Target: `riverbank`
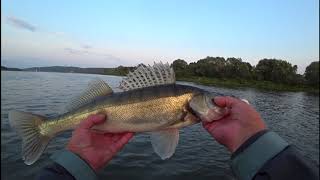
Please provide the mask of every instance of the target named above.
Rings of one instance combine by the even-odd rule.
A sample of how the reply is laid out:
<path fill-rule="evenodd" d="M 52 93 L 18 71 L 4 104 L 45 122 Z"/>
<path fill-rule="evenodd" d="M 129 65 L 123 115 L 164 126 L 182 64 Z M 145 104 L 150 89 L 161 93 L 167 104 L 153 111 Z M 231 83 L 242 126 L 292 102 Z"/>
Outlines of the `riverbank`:
<path fill-rule="evenodd" d="M 238 87 L 247 88 L 253 88 L 263 90 L 277 91 L 281 91 L 300 92 L 298 91 L 305 92 L 315 93 L 319 94 L 319 88 L 315 88 L 307 86 L 292 86 L 284 84 L 278 84 L 268 81 L 243 80 L 231 79 L 227 79 L 223 78 L 223 79 L 214 78 L 202 77 L 197 77 L 193 76 L 191 77 L 177 77 L 176 79 L 179 81 L 184 81 L 191 82 L 202 85 L 212 86 L 216 86 L 232 88 L 240 88 Z"/>
<path fill-rule="evenodd" d="M 303 85 L 297 86 L 292 86 L 284 84 L 279 84 L 268 81 L 245 80 L 237 79 L 232 79 L 220 78 L 222 79 L 204 77 L 190 76 L 182 77 L 178 76 L 175 78 L 179 81 L 181 81 L 192 82 L 201 85 L 211 86 L 215 86 L 231 88 L 253 88 L 262 90 L 275 91 L 301 92 L 307 92 L 312 93 L 319 94 L 319 88 L 312 87 Z M 110 68 L 110 70 L 98 73 L 78 72 L 74 72 L 72 73 L 93 74 L 109 75 L 118 76 L 125 76 L 124 73 L 120 73 L 114 69 Z M 62 73 L 69 73 L 67 72 L 59 72 Z M 12 71 L 10 70 L 3 70 L 6 71 Z"/>

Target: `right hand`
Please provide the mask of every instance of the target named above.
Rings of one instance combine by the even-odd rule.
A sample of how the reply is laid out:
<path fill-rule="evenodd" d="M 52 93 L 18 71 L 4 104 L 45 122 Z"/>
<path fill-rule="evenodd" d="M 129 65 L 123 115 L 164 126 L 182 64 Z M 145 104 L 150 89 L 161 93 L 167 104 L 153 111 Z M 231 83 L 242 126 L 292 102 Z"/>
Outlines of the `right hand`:
<path fill-rule="evenodd" d="M 229 110 L 227 114 L 222 118 L 218 120 L 211 122 L 207 122 L 203 121 L 203 125 L 206 130 L 221 144 L 227 147 L 228 150 L 232 153 L 236 151 L 244 142 L 256 133 L 262 130 L 266 129 L 266 125 L 261 118 L 259 113 L 250 105 L 238 99 L 226 96 L 228 97 L 218 97 L 214 98 L 215 104 L 220 107 L 227 107 Z"/>
<path fill-rule="evenodd" d="M 82 121 L 79 126 L 74 131 L 72 137 L 67 146 L 68 150 L 78 155 L 83 159 L 96 171 L 97 171 L 105 166 L 128 142 L 132 138 L 134 134 L 130 132 L 120 133 L 99 133 L 91 129 L 94 125 L 103 124 L 106 120 L 106 116 L 103 114 L 99 114 L 97 115 L 93 115 L 89 116 L 86 120 Z"/>

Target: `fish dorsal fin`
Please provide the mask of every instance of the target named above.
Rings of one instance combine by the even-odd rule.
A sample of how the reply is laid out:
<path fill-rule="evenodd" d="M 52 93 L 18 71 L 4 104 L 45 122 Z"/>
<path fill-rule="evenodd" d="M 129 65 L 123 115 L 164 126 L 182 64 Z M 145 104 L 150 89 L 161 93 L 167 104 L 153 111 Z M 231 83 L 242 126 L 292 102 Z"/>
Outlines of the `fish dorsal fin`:
<path fill-rule="evenodd" d="M 147 66 L 143 64 L 138 65 L 138 67 L 133 72 L 129 72 L 125 78 L 121 81 L 119 88 L 125 91 L 142 88 L 144 87 L 155 86 L 165 84 L 174 84 L 175 82 L 175 74 L 173 70 L 169 65 L 168 63 L 164 64 L 161 61 L 160 63 L 156 63 L 152 66 L 149 65 Z"/>
<path fill-rule="evenodd" d="M 96 98 L 101 96 L 105 96 L 113 93 L 113 92 L 111 88 L 107 83 L 102 80 L 98 78 L 89 82 L 87 89 L 82 93 L 79 95 L 73 98 L 69 104 L 67 105 L 66 109 L 69 111 L 77 109 L 83 105 L 88 103 L 92 101 Z"/>
<path fill-rule="evenodd" d="M 171 157 L 174 153 L 179 140 L 179 130 L 177 129 L 170 129 L 166 130 L 153 132 L 151 134 L 151 140 L 152 146 L 157 155 L 159 155 L 161 158 L 163 160 Z"/>

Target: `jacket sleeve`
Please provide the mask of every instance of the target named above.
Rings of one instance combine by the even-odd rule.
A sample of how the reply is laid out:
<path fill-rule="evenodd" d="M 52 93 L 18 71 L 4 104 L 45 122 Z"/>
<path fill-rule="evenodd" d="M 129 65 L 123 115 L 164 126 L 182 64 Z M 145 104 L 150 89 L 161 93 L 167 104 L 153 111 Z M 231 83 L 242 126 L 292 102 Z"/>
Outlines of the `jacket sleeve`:
<path fill-rule="evenodd" d="M 75 178 L 65 169 L 60 165 L 56 163 L 53 163 L 49 165 L 42 169 L 41 170 L 37 176 L 36 175 L 36 180 L 58 180 L 56 179 L 63 180 L 75 180 Z"/>
<path fill-rule="evenodd" d="M 98 178 L 96 174 L 92 168 L 83 160 L 78 156 L 70 151 L 65 150 L 56 153 L 51 156 L 51 159 L 55 162 L 45 168 L 43 168 L 36 179 L 39 180 L 61 179 L 62 180 L 97 180 Z"/>
<path fill-rule="evenodd" d="M 232 155 L 231 160 L 232 161 L 231 166 L 233 171 L 238 178 L 242 180 L 247 180 L 251 179 L 260 180 L 266 180 L 270 179 L 274 180 L 283 179 L 319 179 L 319 171 L 318 167 L 309 161 L 300 154 L 294 146 L 290 145 L 283 139 L 275 133 L 270 131 L 265 130 L 256 134 L 250 138 L 238 148 L 236 152 Z"/>

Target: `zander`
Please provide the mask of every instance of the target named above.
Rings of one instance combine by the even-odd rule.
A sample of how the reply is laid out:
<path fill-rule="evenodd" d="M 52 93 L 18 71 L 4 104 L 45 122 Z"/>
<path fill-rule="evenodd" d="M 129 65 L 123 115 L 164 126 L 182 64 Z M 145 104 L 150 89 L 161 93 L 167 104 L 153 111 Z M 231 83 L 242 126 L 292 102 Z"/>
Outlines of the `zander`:
<path fill-rule="evenodd" d="M 195 87 L 175 84 L 175 75 L 173 70 L 168 64 L 156 63 L 152 66 L 139 65 L 135 71 L 129 73 L 122 81 L 119 86 L 124 92 L 114 93 L 107 83 L 101 80 L 95 80 L 90 83 L 88 89 L 79 96 L 73 100 L 67 108 L 68 112 L 57 117 L 48 119 L 44 116 L 18 111 L 9 111 L 9 120 L 10 124 L 22 138 L 22 156 L 25 163 L 29 165 L 33 164 L 41 155 L 52 138 L 64 131 L 76 128 L 78 124 L 92 114 L 103 113 L 107 115 L 108 119 L 104 124 L 92 127 L 95 131 L 116 133 L 125 132 L 150 132 L 151 136 L 151 142 L 154 150 L 163 160 L 172 156 L 178 143 L 179 137 L 179 133 L 178 129 L 200 122 L 200 119 L 216 120 L 222 117 L 227 109 L 217 107 L 212 101 L 213 94 Z"/>

